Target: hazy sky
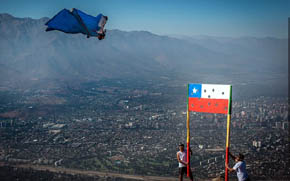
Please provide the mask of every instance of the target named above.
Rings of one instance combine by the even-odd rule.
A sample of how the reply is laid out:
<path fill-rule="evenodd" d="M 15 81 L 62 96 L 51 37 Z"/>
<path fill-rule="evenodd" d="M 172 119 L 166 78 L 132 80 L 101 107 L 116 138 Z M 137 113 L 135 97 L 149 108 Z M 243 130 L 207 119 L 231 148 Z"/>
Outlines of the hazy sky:
<path fill-rule="evenodd" d="M 232 37 L 247 36 L 265 37 L 266 36 L 285 38 L 288 36 L 288 17 L 290 17 L 290 0 L 202 0 L 0 0 L 0 13 L 8 13 L 18 17 L 29 17 L 34 18 L 51 17 L 59 11 L 64 8 L 70 9 L 74 7 L 93 15 L 100 13 L 108 16 L 109 20 L 106 28 L 111 29 L 117 29 L 129 31 L 134 30 L 144 30 L 163 35 L 169 34 L 196 35 L 232 36 Z"/>

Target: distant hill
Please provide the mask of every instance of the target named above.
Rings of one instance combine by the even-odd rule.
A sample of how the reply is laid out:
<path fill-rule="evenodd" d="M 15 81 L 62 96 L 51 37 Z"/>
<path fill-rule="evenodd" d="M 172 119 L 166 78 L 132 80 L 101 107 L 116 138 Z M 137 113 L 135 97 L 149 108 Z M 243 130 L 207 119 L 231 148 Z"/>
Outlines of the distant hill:
<path fill-rule="evenodd" d="M 287 95 L 287 39 L 245 37 L 237 38 L 202 36 L 189 37 L 179 36 L 161 36 L 145 31 L 135 31 L 127 32 L 119 30 L 108 30 L 106 39 L 101 41 L 93 37 L 88 39 L 83 35 L 71 35 L 56 31 L 46 33 L 44 25 L 48 18 L 35 19 L 27 18 L 17 18 L 7 14 L 0 14 L 0 86 L 29 86 L 31 82 L 36 81 L 40 84 L 49 80 L 74 81 L 96 81 L 104 79 L 127 79 L 132 77 L 145 80 L 158 79 L 162 77 L 167 77 L 172 80 L 178 80 L 186 82 L 228 83 L 241 86 L 257 86 L 269 93 Z M 272 87 L 279 87 L 279 90 L 273 90 Z"/>

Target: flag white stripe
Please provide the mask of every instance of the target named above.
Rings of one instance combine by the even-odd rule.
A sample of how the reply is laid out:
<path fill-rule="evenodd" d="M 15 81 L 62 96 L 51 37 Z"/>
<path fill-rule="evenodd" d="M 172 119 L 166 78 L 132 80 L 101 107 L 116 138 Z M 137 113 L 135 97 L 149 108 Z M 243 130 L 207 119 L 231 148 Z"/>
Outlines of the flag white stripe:
<path fill-rule="evenodd" d="M 202 84 L 201 97 L 202 98 L 220 99 L 229 99 L 230 95 L 230 85 L 226 85 L 212 84 Z"/>

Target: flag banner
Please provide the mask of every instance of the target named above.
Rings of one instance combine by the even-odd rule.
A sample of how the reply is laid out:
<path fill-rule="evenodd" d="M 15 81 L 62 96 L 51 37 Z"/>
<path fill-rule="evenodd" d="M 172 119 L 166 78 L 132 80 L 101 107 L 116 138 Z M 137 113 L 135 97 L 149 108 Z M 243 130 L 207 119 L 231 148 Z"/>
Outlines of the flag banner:
<path fill-rule="evenodd" d="M 231 85 L 208 84 L 189 84 L 188 89 L 188 110 L 191 111 L 200 112 L 211 113 L 230 114 L 231 89 Z"/>

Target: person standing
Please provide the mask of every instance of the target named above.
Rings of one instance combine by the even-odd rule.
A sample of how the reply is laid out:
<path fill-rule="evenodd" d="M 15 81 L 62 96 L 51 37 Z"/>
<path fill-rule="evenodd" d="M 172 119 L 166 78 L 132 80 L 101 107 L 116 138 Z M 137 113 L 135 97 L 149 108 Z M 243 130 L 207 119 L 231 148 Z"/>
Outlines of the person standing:
<path fill-rule="evenodd" d="M 238 181 L 250 181 L 250 179 L 247 173 L 246 169 L 246 165 L 244 159 L 244 154 L 243 156 L 240 152 L 238 156 L 236 156 L 232 155 L 229 151 L 229 156 L 236 162 L 233 168 L 230 168 L 227 163 L 225 165 L 228 169 L 230 172 L 236 171 L 237 173 Z"/>
<path fill-rule="evenodd" d="M 186 174 L 187 174 L 187 164 L 188 166 L 187 157 L 187 151 L 184 147 L 184 144 L 180 143 L 182 144 L 179 144 L 179 151 L 177 153 L 177 158 L 179 165 L 179 181 L 183 181 L 183 175 Z M 190 180 L 193 181 L 193 178 L 191 170 L 189 174 L 190 176 Z M 192 155 L 192 152 L 190 148 L 190 152 Z"/>

